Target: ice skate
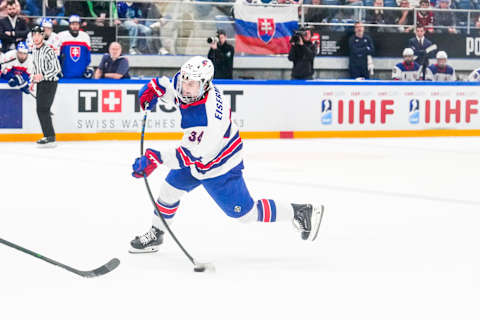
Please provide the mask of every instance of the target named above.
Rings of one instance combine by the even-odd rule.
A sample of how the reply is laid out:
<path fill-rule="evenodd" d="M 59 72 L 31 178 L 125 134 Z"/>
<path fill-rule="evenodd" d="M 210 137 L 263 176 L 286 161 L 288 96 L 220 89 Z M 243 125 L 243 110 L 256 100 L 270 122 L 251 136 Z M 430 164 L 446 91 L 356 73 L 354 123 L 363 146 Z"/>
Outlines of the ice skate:
<path fill-rule="evenodd" d="M 50 137 L 44 137 L 36 142 L 38 147 L 43 148 L 53 148 L 57 146 L 56 144 L 56 140 L 54 136 Z"/>
<path fill-rule="evenodd" d="M 156 227 L 152 226 L 151 229 L 144 234 L 140 236 L 135 237 L 130 243 L 130 247 L 129 252 L 132 253 L 146 253 L 157 252 L 159 247 L 163 242 L 163 238 L 164 232 Z"/>
<path fill-rule="evenodd" d="M 301 236 L 303 240 L 313 241 L 316 239 L 322 219 L 324 210 L 324 205 L 317 206 L 309 204 L 292 204 L 294 211 L 294 216 L 293 223 L 296 228 L 301 232 Z"/>

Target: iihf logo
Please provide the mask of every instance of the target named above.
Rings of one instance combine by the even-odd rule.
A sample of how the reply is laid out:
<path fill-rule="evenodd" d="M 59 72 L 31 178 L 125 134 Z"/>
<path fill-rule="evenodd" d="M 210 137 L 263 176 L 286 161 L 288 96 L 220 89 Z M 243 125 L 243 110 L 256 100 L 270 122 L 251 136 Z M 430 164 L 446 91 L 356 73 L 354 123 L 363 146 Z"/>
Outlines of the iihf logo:
<path fill-rule="evenodd" d="M 419 108 L 420 104 L 418 99 L 412 99 L 410 100 L 409 109 L 409 122 L 412 124 L 418 124 L 420 119 L 420 115 Z"/>
<path fill-rule="evenodd" d="M 329 99 L 323 99 L 321 105 L 321 110 L 322 114 L 321 119 L 321 123 L 324 125 L 331 125 L 332 123 L 332 101 Z"/>

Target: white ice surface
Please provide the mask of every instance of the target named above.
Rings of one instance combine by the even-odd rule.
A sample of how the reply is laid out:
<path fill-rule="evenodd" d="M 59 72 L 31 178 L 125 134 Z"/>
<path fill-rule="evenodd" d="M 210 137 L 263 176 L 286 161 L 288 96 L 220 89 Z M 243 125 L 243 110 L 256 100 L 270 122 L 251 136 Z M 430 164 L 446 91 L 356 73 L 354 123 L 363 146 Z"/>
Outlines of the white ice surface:
<path fill-rule="evenodd" d="M 128 244 L 132 237 L 147 230 L 151 221 L 152 209 L 143 182 L 130 177 L 131 162 L 138 155 L 138 142 L 60 142 L 57 149 L 37 149 L 33 143 L 0 143 L 0 237 L 81 269 L 92 269 L 117 256 L 121 261 L 119 268 L 102 278 L 85 279 L 0 244 L 0 319 L 166 319 L 383 319 L 462 319 L 480 319 L 480 138 L 436 138 L 432 139 L 245 140 L 245 178 L 253 197 L 265 197 L 295 202 L 320 202 L 326 205 L 326 215 L 316 243 L 302 242 L 289 223 L 242 225 L 227 217 L 200 187 L 183 198 L 173 229 L 188 250 L 200 261 L 214 262 L 217 270 L 216 274 L 195 274 L 189 262 L 169 238 L 159 253 L 147 255 L 127 254 Z M 150 179 L 154 191 L 167 171 L 164 167 L 153 174 Z M 147 146 L 158 148 L 173 146 L 175 142 L 147 141 Z"/>

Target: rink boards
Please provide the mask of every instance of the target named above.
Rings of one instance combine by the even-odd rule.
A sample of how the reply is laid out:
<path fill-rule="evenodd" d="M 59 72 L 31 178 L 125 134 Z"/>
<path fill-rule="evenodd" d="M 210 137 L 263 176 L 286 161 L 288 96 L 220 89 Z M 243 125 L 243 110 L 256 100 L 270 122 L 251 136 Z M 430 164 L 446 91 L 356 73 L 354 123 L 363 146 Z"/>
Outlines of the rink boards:
<path fill-rule="evenodd" d="M 350 137 L 414 137 L 437 136 L 480 136 L 480 97 L 479 86 L 475 83 L 456 82 L 452 83 L 416 83 L 373 81 L 255 81 L 217 81 L 217 85 L 232 107 L 232 119 L 240 129 L 244 138 L 309 138 Z M 147 80 L 130 80 L 116 81 L 102 80 L 68 81 L 64 80 L 59 84 L 52 111 L 54 115 L 54 124 L 58 140 L 138 140 L 143 114 L 138 105 L 138 91 Z M 5 83 L 0 83 L 0 141 L 32 141 L 42 136 L 37 116 L 34 97 L 9 88 Z M 147 139 L 177 139 L 181 137 L 179 113 L 175 106 L 159 102 L 155 111 L 150 114 L 147 126 Z M 222 107 L 218 106 L 221 117 L 231 116 L 222 112 Z"/>

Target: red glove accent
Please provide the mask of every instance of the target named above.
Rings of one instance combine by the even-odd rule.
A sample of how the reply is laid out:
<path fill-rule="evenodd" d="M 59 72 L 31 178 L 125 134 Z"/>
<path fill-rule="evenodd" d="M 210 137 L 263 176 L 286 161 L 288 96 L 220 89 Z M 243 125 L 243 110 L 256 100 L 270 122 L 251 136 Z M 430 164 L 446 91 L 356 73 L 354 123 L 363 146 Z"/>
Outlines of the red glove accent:
<path fill-rule="evenodd" d="M 144 109 L 148 106 L 146 105 L 149 104 L 149 108 L 153 108 L 154 104 L 155 103 L 151 103 L 153 100 L 157 98 L 157 96 L 154 89 L 150 87 L 150 84 L 148 87 L 143 93 L 140 97 L 140 103 L 142 110 L 146 110 Z"/>
<path fill-rule="evenodd" d="M 144 175 L 148 177 L 158 166 L 158 165 L 163 163 L 160 152 L 152 149 L 147 149 L 144 156 L 137 158 L 134 163 L 132 167 L 133 170 L 132 175 L 136 178 L 140 178 L 144 176 Z"/>

